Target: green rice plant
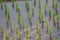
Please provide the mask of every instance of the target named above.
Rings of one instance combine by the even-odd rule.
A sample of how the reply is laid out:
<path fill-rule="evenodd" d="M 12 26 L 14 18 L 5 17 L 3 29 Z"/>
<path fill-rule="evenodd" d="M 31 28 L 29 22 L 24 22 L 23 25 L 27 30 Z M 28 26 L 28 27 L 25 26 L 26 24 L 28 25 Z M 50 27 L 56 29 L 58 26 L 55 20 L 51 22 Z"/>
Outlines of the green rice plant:
<path fill-rule="evenodd" d="M 10 26 L 12 26 L 12 21 L 10 19 Z"/>
<path fill-rule="evenodd" d="M 7 9 L 8 20 L 10 20 L 10 11 L 11 10 Z"/>
<path fill-rule="evenodd" d="M 10 27 L 12 33 L 12 21 L 10 19 Z"/>
<path fill-rule="evenodd" d="M 4 3 L 5 15 L 7 14 L 7 5 L 5 1 Z"/>
<path fill-rule="evenodd" d="M 36 21 L 36 27 L 38 27 L 38 21 Z"/>
<path fill-rule="evenodd" d="M 24 27 L 25 21 L 23 17 L 21 17 L 21 24 L 23 28 L 22 28 L 24 31 Z"/>
<path fill-rule="evenodd" d="M 49 29 L 50 40 L 52 40 L 52 35 L 53 31 L 51 26 L 49 25 L 48 29 Z"/>
<path fill-rule="evenodd" d="M 1 23 L 0 25 L 0 32 L 2 39 L 3 37 L 3 29 Z"/>
<path fill-rule="evenodd" d="M 40 12 L 40 8 L 38 11 L 38 16 L 40 24 L 41 23 L 41 19 Z"/>
<path fill-rule="evenodd" d="M 32 16 L 34 16 L 34 7 L 31 7 L 32 11 Z"/>
<path fill-rule="evenodd" d="M 45 22 L 47 27 L 47 31 L 48 33 L 48 29 L 49 23 L 48 25 L 48 21 L 47 18 Z"/>
<path fill-rule="evenodd" d="M 55 4 L 56 10 L 55 8 L 56 12 L 56 15 L 58 15 L 58 11 L 57 10 L 58 6 L 58 2 L 57 0 Z"/>
<path fill-rule="evenodd" d="M 7 14 L 6 19 L 7 26 L 9 26 L 8 20 L 8 16 Z"/>
<path fill-rule="evenodd" d="M 12 37 L 12 40 L 14 40 L 14 37 Z"/>
<path fill-rule="evenodd" d="M 12 4 L 13 9 L 14 7 L 14 0 L 11 0 Z"/>
<path fill-rule="evenodd" d="M 30 11 L 28 11 L 28 19 L 32 30 L 32 13 L 31 15 Z"/>
<path fill-rule="evenodd" d="M 37 32 L 36 37 L 37 40 L 41 40 L 41 38 L 40 35 L 41 37 L 40 30 L 40 29 L 38 25 L 38 21 L 36 21 L 36 28 Z"/>
<path fill-rule="evenodd" d="M 26 23 L 26 33 L 30 35 L 30 31 L 28 25 Z"/>
<path fill-rule="evenodd" d="M 2 9 L 3 8 L 2 1 L 3 0 L 0 0 L 1 8 Z"/>
<path fill-rule="evenodd" d="M 41 10 L 41 0 L 38 0 L 39 7 Z"/>
<path fill-rule="evenodd" d="M 56 26 L 56 23 L 54 19 L 56 15 L 56 14 L 55 10 L 52 15 L 53 19 L 53 25 Z"/>
<path fill-rule="evenodd" d="M 20 30 L 21 28 L 21 17 L 18 13 L 17 17 L 18 21 L 19 26 L 20 24 Z"/>
<path fill-rule="evenodd" d="M 6 15 L 6 22 L 8 22 L 8 15 Z"/>
<path fill-rule="evenodd" d="M 57 25 L 57 29 L 59 29 L 59 15 L 56 15 L 56 19 Z"/>
<path fill-rule="evenodd" d="M 54 9 L 54 0 L 52 0 L 52 5 Z"/>
<path fill-rule="evenodd" d="M 28 3 L 27 1 L 27 11 L 29 11 L 30 5 L 29 1 Z"/>
<path fill-rule="evenodd" d="M 19 14 L 20 12 L 20 8 L 17 2 L 16 5 L 16 10 Z"/>
<path fill-rule="evenodd" d="M 56 11 L 53 11 L 53 15 L 52 13 L 53 19 L 56 15 Z"/>
<path fill-rule="evenodd" d="M 10 15 L 10 11 L 11 10 L 7 9 L 6 18 L 6 22 L 8 27 L 9 27 Z"/>
<path fill-rule="evenodd" d="M 29 0 L 25 0 L 25 6 L 27 9 L 27 1 Z"/>
<path fill-rule="evenodd" d="M 9 12 L 7 10 L 6 17 L 6 21 L 8 27 L 9 25 L 9 18 L 10 20 L 9 16 Z"/>
<path fill-rule="evenodd" d="M 38 21 L 36 21 L 36 28 L 38 34 Z"/>
<path fill-rule="evenodd" d="M 43 21 L 44 16 L 43 15 L 42 11 L 40 11 L 41 20 Z"/>
<path fill-rule="evenodd" d="M 18 25 L 15 26 L 16 34 L 18 39 L 21 40 L 21 32 L 19 30 Z"/>
<path fill-rule="evenodd" d="M 6 32 L 6 40 L 10 40 L 8 32 Z"/>
<path fill-rule="evenodd" d="M 37 40 L 41 40 L 40 28 L 38 28 L 38 33 L 36 34 L 36 38 Z"/>
<path fill-rule="evenodd" d="M 27 9 L 28 12 L 29 10 L 30 4 L 28 0 L 25 0 L 25 6 Z"/>
<path fill-rule="evenodd" d="M 18 13 L 17 17 L 19 24 L 21 20 L 21 17 Z"/>
<path fill-rule="evenodd" d="M 21 33 L 18 29 L 18 39 L 21 40 Z"/>
<path fill-rule="evenodd" d="M 44 5 L 45 15 L 46 17 L 47 11 L 46 13 L 47 4 L 45 3 Z"/>
<path fill-rule="evenodd" d="M 16 34 L 17 32 L 18 34 L 19 27 L 18 29 L 18 25 L 15 25 Z"/>
<path fill-rule="evenodd" d="M 31 34 L 27 24 L 26 25 L 26 40 L 28 40 L 30 35 Z"/>
<path fill-rule="evenodd" d="M 36 28 L 37 32 L 36 36 L 37 40 L 41 40 L 41 38 L 40 35 L 41 37 L 40 30 L 40 29 L 38 25 L 38 21 L 36 21 Z"/>
<path fill-rule="evenodd" d="M 55 6 L 57 9 L 58 5 L 58 1 L 56 0 Z"/>
<path fill-rule="evenodd" d="M 41 2 L 41 0 L 38 0 L 39 5 Z"/>
<path fill-rule="evenodd" d="M 38 33 L 37 35 L 36 33 L 36 39 L 39 40 L 41 39 L 38 38 L 40 38 Z"/>
<path fill-rule="evenodd" d="M 50 8 L 48 9 L 49 15 L 49 20 L 51 20 L 51 9 Z"/>
<path fill-rule="evenodd" d="M 38 34 L 38 21 L 36 21 L 36 28 Z"/>
<path fill-rule="evenodd" d="M 0 0 L 0 3 L 2 3 L 2 0 Z"/>
<path fill-rule="evenodd" d="M 55 40 L 57 40 L 55 36 L 54 39 Z"/>
<path fill-rule="evenodd" d="M 2 25 L 0 23 L 0 31 L 2 31 Z"/>
<path fill-rule="evenodd" d="M 40 9 L 39 15 L 39 19 L 41 20 L 39 20 L 42 24 L 42 29 L 44 26 L 44 17 L 42 11 Z"/>

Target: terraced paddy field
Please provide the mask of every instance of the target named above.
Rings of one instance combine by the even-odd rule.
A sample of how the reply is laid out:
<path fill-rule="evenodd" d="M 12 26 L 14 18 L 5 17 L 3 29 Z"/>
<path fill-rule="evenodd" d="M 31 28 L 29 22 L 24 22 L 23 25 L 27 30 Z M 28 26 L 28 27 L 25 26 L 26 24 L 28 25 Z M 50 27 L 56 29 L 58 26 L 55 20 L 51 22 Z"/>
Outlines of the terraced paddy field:
<path fill-rule="evenodd" d="M 8 2 L 4 2 L 0 1 L 0 40 L 60 40 L 60 0 L 34 0 L 26 1 L 28 0 L 22 1 L 13 1 L 15 0 Z"/>

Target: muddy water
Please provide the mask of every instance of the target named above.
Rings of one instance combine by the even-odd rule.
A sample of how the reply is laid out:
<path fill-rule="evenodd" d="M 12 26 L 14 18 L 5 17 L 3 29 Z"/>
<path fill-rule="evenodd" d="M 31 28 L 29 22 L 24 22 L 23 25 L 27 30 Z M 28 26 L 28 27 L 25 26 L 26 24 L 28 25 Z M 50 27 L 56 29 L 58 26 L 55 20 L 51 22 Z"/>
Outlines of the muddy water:
<path fill-rule="evenodd" d="M 18 20 L 17 20 L 17 12 L 16 12 L 16 8 L 12 8 L 12 3 L 10 2 L 7 3 L 7 6 L 9 7 L 10 10 L 10 16 L 13 23 L 12 28 L 13 28 L 13 33 L 9 33 L 10 36 L 10 40 L 11 40 L 12 36 L 15 36 L 15 29 L 14 28 L 16 24 L 18 24 Z M 36 0 L 36 6 L 35 6 L 35 10 L 34 10 L 34 17 L 32 17 L 33 30 L 31 32 L 33 32 L 33 34 L 31 36 L 32 37 L 32 40 L 36 40 L 36 26 L 35 25 L 36 20 L 38 20 L 39 23 L 39 19 L 38 19 L 38 1 Z M 20 13 L 21 15 L 24 19 L 25 20 L 25 24 L 24 25 L 26 26 L 26 22 L 29 26 L 30 28 L 29 21 L 28 21 L 27 11 L 25 7 L 25 2 L 24 1 L 15 1 L 15 3 L 18 2 L 19 5 L 21 9 Z M 6 19 L 5 19 L 5 14 L 4 13 L 5 13 L 4 8 L 2 9 L 0 8 L 0 24 L 2 24 L 3 27 L 3 30 L 7 30 Z M 46 25 L 44 24 L 45 26 L 44 26 L 44 29 L 41 29 L 41 40 L 49 40 L 49 33 L 46 32 L 47 28 L 46 28 Z M 51 21 L 49 21 L 49 24 L 52 26 L 53 29 L 53 34 L 52 36 L 54 40 L 55 35 L 57 37 L 57 39 L 60 37 L 60 30 L 57 30 L 57 28 L 53 26 L 52 20 Z M 47 2 L 44 0 L 41 1 L 41 9 L 44 15 L 46 15 L 44 14 L 44 4 Z M 48 0 L 48 7 L 50 7 L 53 12 L 53 8 L 52 8 L 52 1 L 51 0 Z M 30 1 L 30 11 L 32 13 L 31 8 L 32 6 L 34 6 L 34 0 Z M 25 40 L 26 32 L 24 32 L 22 33 L 21 38 L 22 40 Z M 60 16 L 60 2 L 58 7 L 58 12 Z M 44 19 L 49 19 L 48 13 L 47 16 L 44 16 Z M 0 40 L 2 40 L 2 38 L 0 37 Z M 40 25 L 40 23 L 39 24 Z M 0 6 L 1 7 L 1 6 Z"/>

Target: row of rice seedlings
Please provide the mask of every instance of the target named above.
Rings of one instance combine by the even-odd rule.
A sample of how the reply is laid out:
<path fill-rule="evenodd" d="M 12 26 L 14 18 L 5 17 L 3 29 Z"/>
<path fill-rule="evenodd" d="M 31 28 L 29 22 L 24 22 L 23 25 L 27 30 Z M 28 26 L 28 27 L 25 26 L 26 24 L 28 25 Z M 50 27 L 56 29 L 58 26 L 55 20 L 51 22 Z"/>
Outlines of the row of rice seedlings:
<path fill-rule="evenodd" d="M 26 40 L 30 40 L 28 39 L 32 40 L 31 39 L 30 33 L 31 35 L 29 28 L 27 24 L 26 25 Z"/>
<path fill-rule="evenodd" d="M 14 0 L 11 0 L 12 4 L 13 9 L 14 7 Z"/>
<path fill-rule="evenodd" d="M 17 34 L 16 40 L 21 40 L 21 32 L 19 30 L 18 25 L 15 26 L 16 36 Z"/>
<path fill-rule="evenodd" d="M 18 24 L 20 25 L 20 29 L 23 29 L 24 31 L 24 24 L 25 22 L 23 17 L 21 17 L 18 13 L 17 19 L 18 17 Z"/>
<path fill-rule="evenodd" d="M 39 8 L 40 10 L 41 8 L 41 0 L 38 0 Z"/>
<path fill-rule="evenodd" d="M 49 29 L 49 34 L 50 40 L 52 40 L 52 35 L 53 31 L 51 26 L 49 24 L 48 31 Z"/>
<path fill-rule="evenodd" d="M 31 27 L 32 30 L 32 13 L 31 15 L 30 11 L 28 11 L 28 17 L 29 23 Z"/>
<path fill-rule="evenodd" d="M 17 2 L 16 5 L 16 10 L 18 13 L 18 24 L 20 25 L 20 29 L 23 29 L 24 30 L 24 20 L 22 16 L 21 18 L 20 12 L 20 8 Z M 22 27 L 23 25 L 23 28 Z"/>
<path fill-rule="evenodd" d="M 36 21 L 36 31 L 37 29 L 36 38 L 37 40 L 41 40 L 41 36 L 40 29 L 38 25 L 38 21 Z"/>
<path fill-rule="evenodd" d="M 1 8 L 2 9 L 3 8 L 2 1 L 3 0 L 0 0 Z"/>
<path fill-rule="evenodd" d="M 18 14 L 17 15 L 18 25 L 20 26 L 20 30 L 21 30 L 21 26 L 22 28 L 21 23 L 21 17 L 20 12 L 20 8 L 17 2 L 16 3 L 16 10 Z"/>

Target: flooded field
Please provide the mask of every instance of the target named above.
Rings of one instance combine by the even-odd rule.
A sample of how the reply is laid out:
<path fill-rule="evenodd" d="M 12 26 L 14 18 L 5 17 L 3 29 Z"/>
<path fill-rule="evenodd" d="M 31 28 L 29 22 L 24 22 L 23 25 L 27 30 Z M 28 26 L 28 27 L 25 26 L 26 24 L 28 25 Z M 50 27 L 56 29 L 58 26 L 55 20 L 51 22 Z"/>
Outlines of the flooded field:
<path fill-rule="evenodd" d="M 51 0 L 47 0 L 49 2 L 45 2 L 47 1 L 45 0 L 40 0 L 40 2 L 37 0 L 32 0 L 30 1 L 14 1 L 14 3 L 12 2 L 2 2 L 2 8 L 1 5 L 1 1 L 0 4 L 0 40 L 60 40 L 60 1 L 54 0 L 54 5 L 53 7 L 53 3 L 52 5 L 53 1 Z"/>

